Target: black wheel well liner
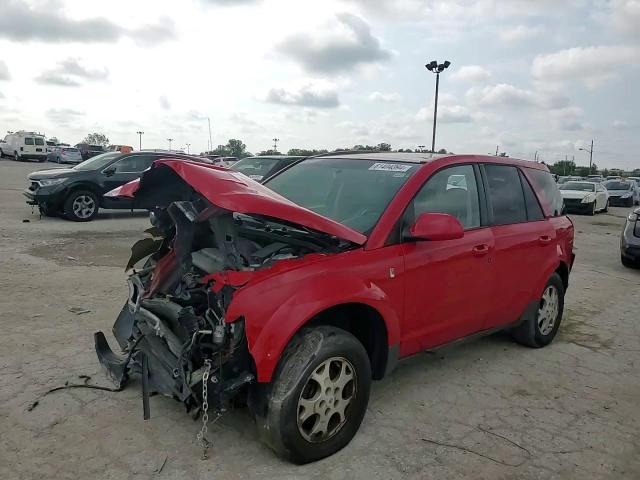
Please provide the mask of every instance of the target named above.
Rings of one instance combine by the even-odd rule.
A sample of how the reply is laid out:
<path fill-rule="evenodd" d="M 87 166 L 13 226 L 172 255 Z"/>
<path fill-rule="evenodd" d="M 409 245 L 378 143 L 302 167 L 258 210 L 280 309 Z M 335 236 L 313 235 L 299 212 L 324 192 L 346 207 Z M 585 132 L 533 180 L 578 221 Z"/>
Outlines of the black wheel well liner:
<path fill-rule="evenodd" d="M 566 292 L 569 284 L 569 268 L 566 263 L 561 261 L 559 265 L 556 269 L 555 272 L 559 275 L 562 280 L 563 286 Z"/>
<path fill-rule="evenodd" d="M 384 377 L 387 366 L 389 346 L 386 325 L 382 316 L 374 307 L 361 303 L 346 303 L 333 306 L 317 314 L 302 326 L 305 328 L 322 325 L 333 326 L 347 331 L 356 337 L 363 345 L 369 357 L 373 379 L 378 380 Z"/>

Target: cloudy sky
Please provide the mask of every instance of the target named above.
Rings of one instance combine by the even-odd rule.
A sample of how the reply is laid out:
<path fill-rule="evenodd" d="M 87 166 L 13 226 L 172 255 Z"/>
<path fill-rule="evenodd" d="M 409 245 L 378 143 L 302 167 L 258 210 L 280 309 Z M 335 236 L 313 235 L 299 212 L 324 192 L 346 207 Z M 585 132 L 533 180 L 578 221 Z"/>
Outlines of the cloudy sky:
<path fill-rule="evenodd" d="M 174 148 L 190 143 L 192 152 L 206 149 L 208 140 L 207 117 L 211 120 L 214 145 L 240 137 L 253 152 L 268 148 L 277 136 L 281 151 L 294 147 L 331 148 L 386 142 L 399 149 L 431 144 L 434 77 L 423 65 L 433 59 L 453 62 L 441 79 L 437 146 L 459 153 L 504 151 L 513 156 L 532 159 L 536 151 L 548 163 L 575 155 L 577 163 L 584 163 L 587 154 L 577 149 L 595 139 L 594 160 L 599 166 L 640 168 L 640 0 L 213 0 L 109 0 L 0 0 L 0 130 L 35 129 L 73 144 L 92 131 L 105 132 L 113 143 L 137 145 L 136 130 L 144 130 L 143 147 L 167 148 L 167 138 L 174 138 Z"/>

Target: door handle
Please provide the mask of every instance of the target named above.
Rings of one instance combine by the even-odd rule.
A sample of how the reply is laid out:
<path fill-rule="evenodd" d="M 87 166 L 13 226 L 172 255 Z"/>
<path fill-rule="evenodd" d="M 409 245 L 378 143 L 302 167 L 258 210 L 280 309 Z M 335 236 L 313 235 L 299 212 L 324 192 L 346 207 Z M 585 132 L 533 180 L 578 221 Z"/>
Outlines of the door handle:
<path fill-rule="evenodd" d="M 538 240 L 541 245 L 546 245 L 550 243 L 551 243 L 552 239 L 551 236 L 545 235 L 541 236 L 540 236 Z"/>
<path fill-rule="evenodd" d="M 479 257 L 486 255 L 489 251 L 489 246 L 486 244 L 483 244 L 475 246 L 472 248 L 472 252 L 474 256 Z"/>

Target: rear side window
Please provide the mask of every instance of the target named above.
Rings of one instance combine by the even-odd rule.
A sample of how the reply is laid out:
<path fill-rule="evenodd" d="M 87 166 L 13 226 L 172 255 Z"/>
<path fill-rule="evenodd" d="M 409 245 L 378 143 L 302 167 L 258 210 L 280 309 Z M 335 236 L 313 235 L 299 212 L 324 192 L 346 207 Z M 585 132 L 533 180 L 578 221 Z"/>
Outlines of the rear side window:
<path fill-rule="evenodd" d="M 535 190 L 540 195 L 540 201 L 545 211 L 552 216 L 558 216 L 562 215 L 563 207 L 563 200 L 557 185 L 548 171 L 541 170 L 530 168 L 525 168 L 525 174 L 530 179 Z"/>
<path fill-rule="evenodd" d="M 44 140 L 41 138 L 35 138 L 35 145 L 42 146 L 44 145 Z"/>
<path fill-rule="evenodd" d="M 520 171 L 520 176 L 524 195 L 527 213 L 527 217 L 528 221 L 539 221 L 545 219 L 544 214 L 542 210 L 535 194 L 533 190 L 525 176 Z"/>
<path fill-rule="evenodd" d="M 490 208 L 492 209 L 494 225 L 501 225 L 526 222 L 527 218 L 524 194 L 521 183 L 518 170 L 516 167 L 501 165 L 486 165 L 485 170 L 487 177 Z"/>
<path fill-rule="evenodd" d="M 23 140 L 25 141 L 25 145 L 34 145 L 34 139 L 29 137 L 27 137 Z"/>

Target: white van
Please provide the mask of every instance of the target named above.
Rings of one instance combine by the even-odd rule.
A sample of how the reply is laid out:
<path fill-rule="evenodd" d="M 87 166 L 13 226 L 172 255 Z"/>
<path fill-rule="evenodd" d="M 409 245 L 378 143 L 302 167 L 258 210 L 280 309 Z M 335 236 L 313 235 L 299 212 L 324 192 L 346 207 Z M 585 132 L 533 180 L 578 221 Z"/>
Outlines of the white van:
<path fill-rule="evenodd" d="M 0 157 L 9 156 L 18 161 L 33 159 L 43 162 L 47 159 L 47 147 L 44 135 L 34 132 L 18 131 L 5 136 L 4 140 L 0 142 Z"/>

